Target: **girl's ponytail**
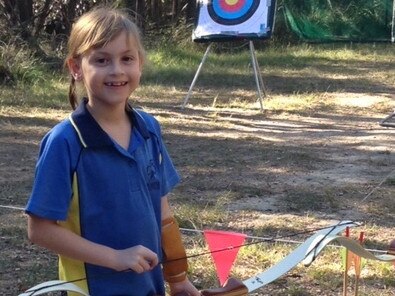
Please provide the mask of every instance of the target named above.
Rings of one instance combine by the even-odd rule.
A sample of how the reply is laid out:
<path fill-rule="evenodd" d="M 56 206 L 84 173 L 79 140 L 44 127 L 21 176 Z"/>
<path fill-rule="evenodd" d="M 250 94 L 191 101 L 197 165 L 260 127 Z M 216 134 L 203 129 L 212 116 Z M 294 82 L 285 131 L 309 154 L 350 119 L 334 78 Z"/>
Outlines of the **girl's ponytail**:
<path fill-rule="evenodd" d="M 77 108 L 78 104 L 77 94 L 76 87 L 76 83 L 75 79 L 71 74 L 71 78 L 69 88 L 69 101 L 73 110 L 74 110 Z"/>

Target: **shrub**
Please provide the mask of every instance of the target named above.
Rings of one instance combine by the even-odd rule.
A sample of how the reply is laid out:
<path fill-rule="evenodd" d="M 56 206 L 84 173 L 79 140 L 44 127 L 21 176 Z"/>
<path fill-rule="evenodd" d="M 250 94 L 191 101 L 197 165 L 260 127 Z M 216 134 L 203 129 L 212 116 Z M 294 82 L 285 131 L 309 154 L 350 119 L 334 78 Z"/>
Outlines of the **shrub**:
<path fill-rule="evenodd" d="M 28 83 L 34 83 L 42 79 L 43 79 L 43 71 L 44 67 L 40 64 L 40 60 L 32 53 L 27 46 L 21 43 L 15 41 L 11 41 L 8 43 L 0 43 L 0 83 L 9 85 L 17 82 Z"/>

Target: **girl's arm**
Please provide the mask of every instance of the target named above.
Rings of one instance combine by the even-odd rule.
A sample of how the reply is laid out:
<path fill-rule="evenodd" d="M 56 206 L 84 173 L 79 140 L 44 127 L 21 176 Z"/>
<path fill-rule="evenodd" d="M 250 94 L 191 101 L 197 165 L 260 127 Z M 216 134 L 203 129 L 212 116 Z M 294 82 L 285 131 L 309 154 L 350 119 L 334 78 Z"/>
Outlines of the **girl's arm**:
<path fill-rule="evenodd" d="M 89 241 L 66 229 L 60 226 L 54 221 L 44 219 L 34 215 L 28 215 L 28 237 L 33 243 L 46 248 L 60 255 L 84 262 L 109 268 L 119 271 L 132 270 L 138 273 L 148 271 L 158 264 L 158 258 L 156 254 L 143 246 L 136 246 L 122 250 L 118 250 Z"/>

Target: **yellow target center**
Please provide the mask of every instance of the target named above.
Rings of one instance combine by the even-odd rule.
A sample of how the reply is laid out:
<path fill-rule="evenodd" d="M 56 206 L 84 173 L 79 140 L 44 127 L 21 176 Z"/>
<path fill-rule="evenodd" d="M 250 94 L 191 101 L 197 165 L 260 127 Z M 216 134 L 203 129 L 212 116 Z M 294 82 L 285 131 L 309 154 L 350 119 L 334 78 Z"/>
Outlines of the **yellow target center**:
<path fill-rule="evenodd" d="M 240 0 L 225 0 L 225 3 L 230 6 L 234 5 Z"/>

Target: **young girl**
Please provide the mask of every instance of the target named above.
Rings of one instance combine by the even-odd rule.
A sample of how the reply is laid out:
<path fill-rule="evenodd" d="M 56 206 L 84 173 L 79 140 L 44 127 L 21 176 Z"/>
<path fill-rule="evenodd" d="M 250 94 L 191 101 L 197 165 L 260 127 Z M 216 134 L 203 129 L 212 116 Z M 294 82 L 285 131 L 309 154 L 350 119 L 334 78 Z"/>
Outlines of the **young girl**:
<path fill-rule="evenodd" d="M 162 140 L 159 123 L 147 113 L 133 109 L 128 103 L 128 97 L 138 87 L 144 60 L 144 52 L 136 26 L 124 12 L 108 8 L 96 8 L 79 18 L 72 28 L 68 46 L 69 52 L 66 60 L 71 76 L 69 98 L 74 111 L 69 118 L 55 126 L 43 139 L 36 168 L 35 182 L 26 210 L 28 214 L 28 234 L 31 241 L 59 254 L 59 277 L 63 280 L 87 279 L 75 283 L 92 296 L 127 295 L 165 295 L 164 278 L 169 284 L 171 295 L 179 294 L 195 296 L 200 294 L 186 277 L 187 264 L 179 230 L 168 203 L 166 195 L 179 181 L 179 177 L 170 159 Z M 76 83 L 83 83 L 87 97 L 79 101 L 76 94 Z"/>

